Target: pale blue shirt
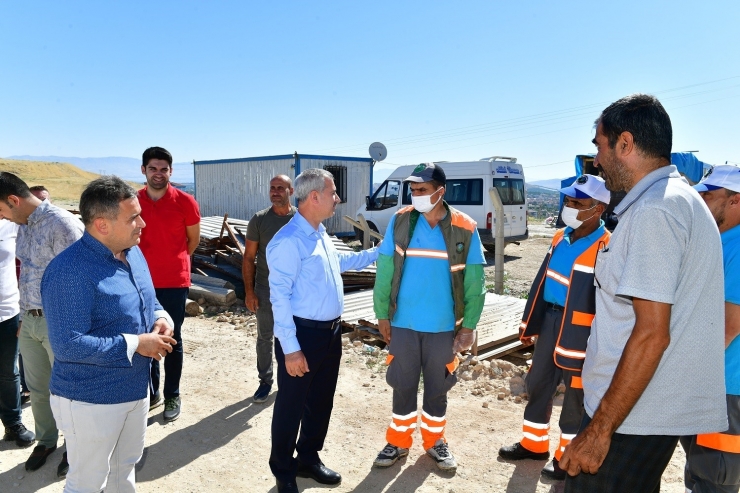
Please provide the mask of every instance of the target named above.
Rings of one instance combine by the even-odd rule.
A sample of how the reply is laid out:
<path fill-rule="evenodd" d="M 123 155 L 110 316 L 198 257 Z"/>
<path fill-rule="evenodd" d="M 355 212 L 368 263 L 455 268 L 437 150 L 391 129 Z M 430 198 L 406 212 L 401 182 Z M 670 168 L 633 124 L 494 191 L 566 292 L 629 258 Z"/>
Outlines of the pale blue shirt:
<path fill-rule="evenodd" d="M 360 252 L 346 253 L 337 251 L 322 223 L 317 230 L 297 211 L 293 218 L 277 232 L 268 245 L 266 255 L 269 271 L 270 298 L 274 317 L 274 335 L 278 339 L 285 355 L 301 350 L 296 335 L 294 316 L 316 321 L 330 321 L 339 318 L 343 311 L 343 284 L 340 273 L 351 269 L 362 269 L 376 260 L 378 256 L 377 247 Z"/>

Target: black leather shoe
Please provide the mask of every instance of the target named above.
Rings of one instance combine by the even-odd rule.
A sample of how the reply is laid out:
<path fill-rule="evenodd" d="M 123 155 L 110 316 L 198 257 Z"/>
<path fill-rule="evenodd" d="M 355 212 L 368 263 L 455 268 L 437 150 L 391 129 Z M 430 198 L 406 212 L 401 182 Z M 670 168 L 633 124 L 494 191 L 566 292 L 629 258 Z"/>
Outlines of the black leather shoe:
<path fill-rule="evenodd" d="M 69 464 L 67 458 L 67 452 L 64 452 L 62 459 L 57 468 L 57 477 L 61 478 L 66 477 L 67 474 L 69 470 Z"/>
<path fill-rule="evenodd" d="M 563 481 L 565 478 L 567 473 L 559 467 L 559 461 L 556 459 L 552 459 L 541 471 L 541 475 L 550 479 Z"/>
<path fill-rule="evenodd" d="M 22 423 L 20 423 L 14 426 L 5 428 L 5 432 L 3 440 L 8 441 L 15 441 L 17 446 L 24 448 L 32 445 L 35 441 L 35 434 L 27 429 Z"/>
<path fill-rule="evenodd" d="M 32 454 L 28 459 L 25 464 L 25 469 L 28 471 L 34 471 L 38 469 L 45 464 L 47 458 L 50 454 L 56 450 L 56 446 L 49 448 L 43 445 L 37 445 L 33 450 Z"/>
<path fill-rule="evenodd" d="M 340 483 L 342 478 L 340 474 L 326 467 L 323 463 L 320 462 L 313 465 L 306 465 L 299 463 L 297 471 L 297 476 L 307 478 L 311 478 L 322 484 L 335 485 Z"/>
<path fill-rule="evenodd" d="M 549 459 L 549 452 L 538 453 L 530 451 L 521 445 L 518 441 L 516 444 L 500 448 L 499 453 L 500 457 L 507 460 L 520 460 L 524 459 L 545 460 Z"/>
<path fill-rule="evenodd" d="M 295 480 L 291 481 L 284 482 L 276 479 L 277 493 L 299 493 L 299 491 Z"/>

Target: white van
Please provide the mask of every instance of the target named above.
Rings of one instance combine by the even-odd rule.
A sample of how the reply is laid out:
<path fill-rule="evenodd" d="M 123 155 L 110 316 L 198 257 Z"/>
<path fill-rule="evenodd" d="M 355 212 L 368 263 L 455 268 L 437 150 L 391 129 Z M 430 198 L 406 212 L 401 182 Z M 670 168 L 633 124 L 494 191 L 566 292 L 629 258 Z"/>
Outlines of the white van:
<path fill-rule="evenodd" d="M 445 172 L 447 180 L 444 199 L 451 205 L 472 217 L 477 222 L 480 236 L 483 244 L 489 251 L 493 251 L 495 234 L 492 230 L 495 219 L 495 212 L 488 191 L 492 186 L 496 187 L 504 205 L 505 223 L 505 242 L 510 243 L 528 239 L 528 231 L 526 191 L 522 165 L 517 163 L 515 158 L 495 156 L 471 162 L 437 162 Z M 398 167 L 380 186 L 372 196 L 366 197 L 366 205 L 359 208 L 357 214 L 362 214 L 367 221 L 370 228 L 384 235 L 390 219 L 397 210 L 411 204 L 408 182 L 402 181 L 410 175 L 416 165 Z"/>

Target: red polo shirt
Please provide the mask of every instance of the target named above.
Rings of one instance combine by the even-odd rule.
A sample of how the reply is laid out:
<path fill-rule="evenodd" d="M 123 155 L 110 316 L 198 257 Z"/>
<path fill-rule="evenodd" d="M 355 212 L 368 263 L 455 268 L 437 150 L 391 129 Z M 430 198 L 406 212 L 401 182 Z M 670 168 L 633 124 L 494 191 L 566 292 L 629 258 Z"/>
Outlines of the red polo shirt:
<path fill-rule="evenodd" d="M 190 286 L 190 274 L 191 264 L 187 249 L 186 227 L 200 223 L 199 207 L 194 197 L 168 184 L 167 193 L 155 202 L 147 195 L 147 186 L 138 192 L 138 198 L 142 211 L 141 215 L 146 224 L 141 235 L 140 247 L 147 261 L 155 288 L 177 288 Z"/>

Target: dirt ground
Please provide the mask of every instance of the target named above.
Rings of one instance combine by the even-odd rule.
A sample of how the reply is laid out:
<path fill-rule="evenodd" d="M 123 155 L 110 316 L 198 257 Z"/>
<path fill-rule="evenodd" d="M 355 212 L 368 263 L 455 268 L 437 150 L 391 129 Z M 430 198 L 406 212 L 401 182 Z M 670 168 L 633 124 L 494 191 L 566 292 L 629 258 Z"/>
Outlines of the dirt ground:
<path fill-rule="evenodd" d="M 421 448 L 418 432 L 409 456 L 389 469 L 372 469 L 372 460 L 385 443 L 385 430 L 390 420 L 391 392 L 384 380 L 383 352 L 367 353 L 361 342 L 346 341 L 331 424 L 321 457 L 326 464 L 344 475 L 341 485 L 334 487 L 323 486 L 311 480 L 298 478 L 300 491 L 370 492 L 483 492 L 538 493 L 562 491 L 562 484 L 539 477 L 544 461 L 503 462 L 496 454 L 499 447 L 519 441 L 524 402 L 506 393 L 506 387 L 515 383 L 522 369 L 505 362 L 491 364 L 490 372 L 480 364 L 471 381 L 460 381 L 449 394 L 447 438 L 460 466 L 454 475 L 441 473 Z M 276 492 L 275 483 L 268 466 L 271 421 L 275 392 L 265 404 L 252 404 L 251 396 L 258 386 L 255 351 L 256 338 L 253 318 L 239 312 L 229 315 L 210 314 L 204 318 L 187 318 L 183 329 L 186 355 L 182 384 L 183 412 L 179 420 L 164 425 L 161 406 L 150 413 L 144 456 L 137 469 L 137 484 L 139 492 Z M 54 476 L 62 451 L 57 449 L 41 469 L 28 473 L 22 467 L 32 449 L 18 449 L 13 442 L 0 442 L 0 492 L 61 492 L 65 483 Z M 530 240 L 506 248 L 507 283 L 515 297 L 526 292 L 550 242 L 534 233 Z M 682 476 L 684 456 L 679 446 L 664 475 L 662 492 L 683 493 Z M 550 451 L 557 446 L 557 423 L 560 401 L 556 398 Z M 23 410 L 24 423 L 33 430 L 31 410 L 27 404 Z"/>

